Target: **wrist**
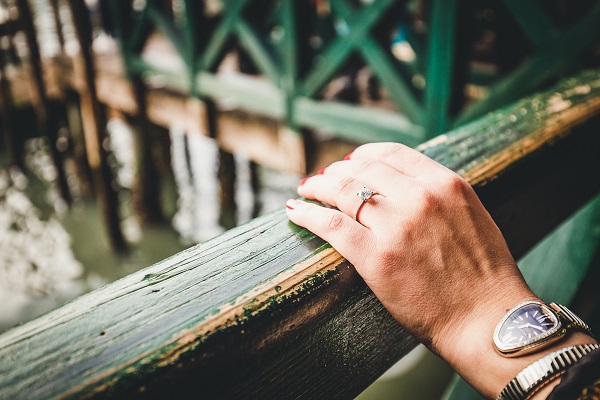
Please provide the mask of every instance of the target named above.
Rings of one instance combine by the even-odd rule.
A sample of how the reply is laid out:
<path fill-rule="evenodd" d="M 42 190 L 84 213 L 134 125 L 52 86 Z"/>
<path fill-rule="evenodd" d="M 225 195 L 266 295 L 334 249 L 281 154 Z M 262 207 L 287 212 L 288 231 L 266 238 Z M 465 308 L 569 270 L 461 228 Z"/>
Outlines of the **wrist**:
<path fill-rule="evenodd" d="M 515 357 L 506 357 L 496 351 L 492 339 L 494 330 L 498 322 L 510 308 L 525 300 L 535 300 L 540 301 L 529 289 L 523 290 L 516 288 L 509 290 L 502 289 L 501 295 L 493 295 L 478 303 L 472 310 L 468 318 L 464 318 L 461 322 L 453 323 L 454 329 L 448 329 L 445 335 L 440 335 L 440 339 L 435 350 L 468 382 L 478 391 L 488 398 L 495 398 L 512 379 L 525 368 L 545 355 L 568 346 L 596 343 L 594 339 L 586 333 L 578 331 L 570 331 L 564 338 L 553 344 L 528 354 Z M 554 379 L 530 399 L 543 399 L 561 379 Z"/>
<path fill-rule="evenodd" d="M 503 356 L 495 350 L 492 338 L 495 327 L 499 321 L 511 307 L 523 301 L 530 300 L 540 300 L 527 288 L 515 288 L 511 290 L 495 290 L 495 293 L 475 306 L 469 316 L 459 323 L 453 324 L 454 329 L 450 329 L 441 336 L 435 350 L 452 366 L 454 370 L 479 392 L 487 398 L 495 398 L 509 381 L 520 371 L 527 366 L 537 358 L 535 353 L 525 357 L 509 358 Z"/>

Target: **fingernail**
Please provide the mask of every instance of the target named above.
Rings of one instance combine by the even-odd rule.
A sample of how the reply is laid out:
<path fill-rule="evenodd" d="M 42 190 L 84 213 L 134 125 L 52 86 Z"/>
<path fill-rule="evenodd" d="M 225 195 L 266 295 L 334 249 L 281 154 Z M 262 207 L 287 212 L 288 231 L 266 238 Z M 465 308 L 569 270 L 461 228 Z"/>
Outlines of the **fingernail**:
<path fill-rule="evenodd" d="M 326 167 L 322 168 L 317 172 L 318 175 L 322 175 L 324 172 L 326 168 Z"/>
<path fill-rule="evenodd" d="M 287 209 L 294 210 L 296 206 L 297 206 L 301 203 L 298 200 L 294 199 L 289 199 L 286 203 L 286 207 Z"/>
<path fill-rule="evenodd" d="M 353 153 L 354 152 L 351 152 L 347 154 L 343 159 L 344 160 L 350 160 L 350 158 Z"/>
<path fill-rule="evenodd" d="M 300 186 L 304 185 L 307 180 L 310 177 L 306 177 L 302 179 L 301 179 L 299 183 L 299 187 Z"/>

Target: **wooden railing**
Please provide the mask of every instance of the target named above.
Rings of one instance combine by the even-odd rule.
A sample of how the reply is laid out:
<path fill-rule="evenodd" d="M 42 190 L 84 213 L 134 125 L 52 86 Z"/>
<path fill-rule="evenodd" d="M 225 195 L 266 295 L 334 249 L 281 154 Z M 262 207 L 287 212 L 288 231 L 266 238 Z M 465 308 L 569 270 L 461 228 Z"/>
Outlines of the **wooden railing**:
<path fill-rule="evenodd" d="M 320 238 L 290 223 L 282 210 L 260 218 L 88 294 L 0 336 L 0 398 L 130 398 L 134 397 L 267 398 L 352 398 L 417 344 L 391 317 L 344 258 Z M 519 258 L 600 190 L 600 146 L 600 70 L 591 70 L 569 79 L 547 92 L 532 96 L 422 145 L 419 150 L 459 173 L 472 184 L 504 234 L 514 257 Z M 573 294 L 587 267 L 581 265 L 561 278 L 562 292 Z M 535 268 L 534 281 L 558 273 L 541 264 Z"/>

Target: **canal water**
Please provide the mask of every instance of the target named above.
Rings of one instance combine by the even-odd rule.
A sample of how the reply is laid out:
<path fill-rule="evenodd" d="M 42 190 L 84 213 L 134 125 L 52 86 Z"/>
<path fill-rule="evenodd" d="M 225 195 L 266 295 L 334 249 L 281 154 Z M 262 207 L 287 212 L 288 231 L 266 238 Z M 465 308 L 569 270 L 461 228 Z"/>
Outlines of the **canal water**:
<path fill-rule="evenodd" d="M 132 248 L 125 254 L 119 254 L 110 249 L 96 202 L 89 198 L 77 198 L 69 210 L 58 194 L 55 181 L 56 175 L 45 139 L 35 138 L 26 141 L 26 171 L 5 167 L 0 172 L 0 281 L 0 331 L 20 322 L 28 320 L 87 291 L 97 288 L 171 255 L 185 248 L 213 237 L 226 230 L 219 224 L 218 187 L 216 176 L 218 151 L 214 141 L 199 134 L 188 134 L 175 130 L 171 132 L 172 181 L 167 180 L 163 186 L 162 205 L 168 215 L 167 223 L 141 227 L 129 206 L 133 182 L 134 166 L 132 134 L 126 125 L 116 120 L 109 123 L 110 141 L 118 169 L 117 180 L 121 190 L 122 213 L 125 217 L 121 225 Z M 237 223 L 243 223 L 251 219 L 256 212 L 263 214 L 283 206 L 288 198 L 296 195 L 295 190 L 299 177 L 258 167 L 262 188 L 259 194 L 253 193 L 250 184 L 249 161 L 239 154 L 236 158 L 237 182 L 235 196 L 238 204 Z M 79 184 L 72 173 L 69 179 L 75 195 Z M 187 142 L 189 161 L 187 161 L 183 142 Z"/>

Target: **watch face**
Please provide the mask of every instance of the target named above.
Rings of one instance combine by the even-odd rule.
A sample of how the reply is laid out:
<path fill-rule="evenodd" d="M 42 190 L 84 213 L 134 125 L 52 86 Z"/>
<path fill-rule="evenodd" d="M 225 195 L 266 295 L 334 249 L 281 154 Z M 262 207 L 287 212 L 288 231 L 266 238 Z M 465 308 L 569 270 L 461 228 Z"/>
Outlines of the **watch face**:
<path fill-rule="evenodd" d="M 546 338 L 558 331 L 560 327 L 560 323 L 556 315 L 550 308 L 543 304 L 530 301 L 518 305 L 509 311 L 505 317 L 501 320 L 496 329 L 494 336 L 494 342 L 497 348 L 502 352 L 517 351 L 525 347 L 535 347 L 537 342 L 544 342 Z"/>

